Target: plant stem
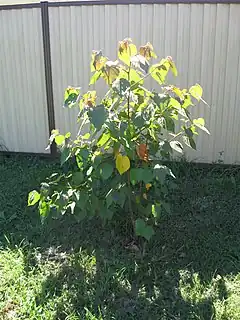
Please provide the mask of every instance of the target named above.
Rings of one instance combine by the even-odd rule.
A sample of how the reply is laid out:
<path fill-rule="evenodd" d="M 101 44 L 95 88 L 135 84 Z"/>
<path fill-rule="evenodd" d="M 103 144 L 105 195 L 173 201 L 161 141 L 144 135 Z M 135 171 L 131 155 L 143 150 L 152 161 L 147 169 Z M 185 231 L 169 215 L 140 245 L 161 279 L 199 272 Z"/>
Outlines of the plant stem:
<path fill-rule="evenodd" d="M 129 208 L 131 223 L 132 223 L 133 231 L 134 233 L 134 228 L 135 224 L 134 223 L 134 219 L 132 205 L 132 201 L 131 197 L 132 195 L 132 191 L 130 181 L 130 171 L 127 172 L 128 180 L 128 191 L 129 189 L 128 196 Z"/>

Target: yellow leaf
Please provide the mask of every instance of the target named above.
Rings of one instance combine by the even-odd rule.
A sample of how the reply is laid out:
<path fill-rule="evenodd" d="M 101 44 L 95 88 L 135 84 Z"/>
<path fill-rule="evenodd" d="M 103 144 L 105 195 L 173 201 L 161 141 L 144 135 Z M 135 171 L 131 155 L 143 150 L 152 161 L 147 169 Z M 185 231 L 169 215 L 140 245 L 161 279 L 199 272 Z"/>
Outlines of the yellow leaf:
<path fill-rule="evenodd" d="M 127 171 L 129 170 L 130 166 L 130 161 L 128 157 L 127 156 L 123 156 L 120 154 L 118 154 L 116 158 L 116 167 L 117 169 L 120 174 L 121 175 Z"/>
<path fill-rule="evenodd" d="M 152 184 L 149 183 L 148 182 L 145 186 L 147 190 L 147 191 L 151 188 Z"/>
<path fill-rule="evenodd" d="M 147 199 L 147 194 L 145 193 L 143 193 L 143 197 L 146 201 Z"/>

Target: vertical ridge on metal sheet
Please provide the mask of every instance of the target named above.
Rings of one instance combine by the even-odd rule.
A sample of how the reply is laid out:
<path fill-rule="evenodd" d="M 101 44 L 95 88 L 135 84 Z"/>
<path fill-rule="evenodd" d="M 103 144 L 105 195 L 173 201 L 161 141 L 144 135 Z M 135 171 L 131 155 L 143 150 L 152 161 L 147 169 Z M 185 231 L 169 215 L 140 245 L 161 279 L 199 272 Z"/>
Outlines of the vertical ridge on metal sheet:
<path fill-rule="evenodd" d="M 53 92 L 52 75 L 51 58 L 50 39 L 49 22 L 48 3 L 46 2 L 42 2 L 41 5 L 42 28 L 43 40 L 44 63 L 45 67 L 46 92 L 47 100 L 48 121 L 49 127 L 49 134 L 50 136 L 52 130 L 55 129 L 55 122 L 54 103 Z M 56 145 L 52 143 L 51 148 L 51 153 L 54 154 L 56 153 Z"/>

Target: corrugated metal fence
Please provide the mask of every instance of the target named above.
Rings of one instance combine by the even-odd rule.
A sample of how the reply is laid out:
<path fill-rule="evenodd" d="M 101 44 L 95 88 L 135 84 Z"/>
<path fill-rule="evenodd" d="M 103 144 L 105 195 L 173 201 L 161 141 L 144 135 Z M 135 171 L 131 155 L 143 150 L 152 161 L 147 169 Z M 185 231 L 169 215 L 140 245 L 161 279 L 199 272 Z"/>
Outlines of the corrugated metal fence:
<path fill-rule="evenodd" d="M 34 4 L 34 9 L 30 6 L 0 7 L 0 44 L 0 93 L 1 97 L 0 116 L 0 137 L 10 151 L 44 153 L 50 129 L 54 127 L 66 132 L 76 130 L 76 115 L 74 111 L 61 108 L 64 89 L 69 85 L 79 85 L 87 91 L 90 73 L 89 66 L 91 49 L 101 49 L 113 60 L 117 55 L 117 41 L 129 36 L 139 45 L 149 41 L 153 43 L 155 50 L 161 57 L 171 55 L 176 62 L 180 76 L 172 81 L 183 87 L 199 82 L 204 90 L 204 98 L 212 107 L 201 106 L 193 110 L 194 116 L 204 117 L 211 133 L 210 137 L 202 133 L 197 142 L 198 152 L 188 152 L 187 157 L 200 162 L 210 162 L 222 160 L 226 163 L 240 163 L 240 107 L 240 2 L 220 3 L 198 1 L 194 3 L 154 1 L 121 1 L 96 1 L 48 3 Z"/>

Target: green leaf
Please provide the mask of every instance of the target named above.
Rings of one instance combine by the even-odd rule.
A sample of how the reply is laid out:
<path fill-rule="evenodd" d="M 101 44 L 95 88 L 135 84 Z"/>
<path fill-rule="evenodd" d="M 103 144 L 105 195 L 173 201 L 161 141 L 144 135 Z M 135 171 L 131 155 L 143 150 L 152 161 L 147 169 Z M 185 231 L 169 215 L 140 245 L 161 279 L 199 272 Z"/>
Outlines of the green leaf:
<path fill-rule="evenodd" d="M 74 202 L 72 202 L 66 206 L 68 207 L 66 208 L 70 208 L 71 214 L 74 214 L 75 206 L 76 206 L 76 202 L 72 201 Z"/>
<path fill-rule="evenodd" d="M 61 151 L 61 156 L 60 161 L 62 166 L 71 156 L 71 149 L 66 147 Z"/>
<path fill-rule="evenodd" d="M 97 130 L 100 130 L 102 126 L 105 122 L 107 118 L 107 113 L 104 105 L 99 105 L 94 108 L 89 110 L 89 117 L 91 122 Z"/>
<path fill-rule="evenodd" d="M 135 55 L 135 56 L 131 58 L 131 62 L 133 67 L 138 69 L 144 73 L 147 74 L 149 70 L 149 63 L 146 58 L 140 55 Z"/>
<path fill-rule="evenodd" d="M 87 133 L 83 135 L 82 138 L 82 139 L 86 140 L 90 138 L 90 133 Z"/>
<path fill-rule="evenodd" d="M 46 218 L 50 211 L 50 208 L 49 203 L 48 203 L 44 201 L 40 201 L 39 204 L 39 211 L 40 215 L 42 218 Z"/>
<path fill-rule="evenodd" d="M 152 169 L 151 169 L 147 167 L 146 167 L 144 168 L 143 169 L 143 178 L 142 178 L 145 184 L 152 182 L 153 178 L 154 178 Z"/>
<path fill-rule="evenodd" d="M 126 93 L 127 90 L 129 89 L 130 85 L 129 81 L 123 78 L 119 79 L 116 79 L 113 84 L 112 87 L 115 92 L 117 92 L 117 93 L 120 97 L 124 97 Z"/>
<path fill-rule="evenodd" d="M 36 204 L 40 199 L 40 194 L 35 190 L 34 190 L 30 192 L 28 196 L 28 206 L 32 206 Z"/>
<path fill-rule="evenodd" d="M 65 141 L 65 136 L 63 135 L 57 135 L 55 138 L 55 143 L 58 145 L 56 146 L 61 146 Z"/>
<path fill-rule="evenodd" d="M 106 132 L 108 133 L 103 133 L 99 138 L 97 144 L 98 147 L 101 147 L 106 144 L 109 140 L 111 136 L 110 132 Z"/>
<path fill-rule="evenodd" d="M 196 149 L 196 144 L 193 138 L 191 137 L 184 136 L 182 137 L 185 144 L 189 147 L 194 149 L 195 151 Z"/>
<path fill-rule="evenodd" d="M 90 80 L 89 85 L 91 85 L 95 84 L 97 80 L 101 77 L 102 71 L 96 71 L 93 75 Z"/>
<path fill-rule="evenodd" d="M 182 144 L 178 141 L 171 141 L 170 144 L 171 148 L 178 152 L 182 154 L 183 152 L 183 148 Z"/>
<path fill-rule="evenodd" d="M 148 242 L 150 239 L 155 233 L 152 227 L 146 224 L 144 220 L 139 218 L 135 222 L 135 231 L 137 236 L 141 236 L 145 238 Z"/>
<path fill-rule="evenodd" d="M 156 218 L 160 218 L 161 212 L 162 212 L 161 207 L 162 206 L 158 203 L 154 204 L 152 206 L 152 215 Z"/>
<path fill-rule="evenodd" d="M 74 106 L 78 101 L 80 96 L 80 88 L 69 87 L 65 90 L 64 97 L 64 107 L 68 107 L 70 108 Z"/>
<path fill-rule="evenodd" d="M 143 180 L 143 176 L 144 170 L 141 168 L 134 168 L 130 170 L 130 180 L 133 185 L 134 185 L 139 182 Z"/>
<path fill-rule="evenodd" d="M 112 174 L 113 173 L 113 169 L 114 169 L 112 165 L 108 163 L 102 163 L 99 167 L 99 171 L 101 176 L 103 180 L 107 180 Z"/>
<path fill-rule="evenodd" d="M 138 127 L 139 128 L 143 128 L 145 124 L 145 121 L 143 117 L 142 113 L 137 113 L 133 119 L 132 121 L 133 121 L 134 126 Z"/>
<path fill-rule="evenodd" d="M 165 83 L 165 80 L 169 70 L 170 66 L 166 59 L 162 59 L 160 63 L 158 64 L 152 65 L 149 70 L 149 72 L 154 80 L 155 80 L 161 85 Z"/>
<path fill-rule="evenodd" d="M 210 133 L 206 127 L 205 126 L 205 122 L 203 118 L 197 118 L 199 119 L 194 119 L 193 121 L 194 125 L 204 131 L 208 134 L 210 134 Z"/>
<path fill-rule="evenodd" d="M 113 200 L 113 189 L 110 189 L 106 196 L 106 200 L 107 208 L 109 208 L 113 202 L 114 198 Z"/>
<path fill-rule="evenodd" d="M 83 182 L 84 178 L 84 176 L 82 172 L 80 171 L 76 172 L 74 172 L 72 176 L 72 180 L 74 185 L 78 186 Z"/>
<path fill-rule="evenodd" d="M 169 175 L 173 177 L 174 179 L 175 177 L 172 172 L 167 166 L 163 165 L 156 164 L 154 167 L 154 174 L 156 178 L 156 179 L 162 183 L 164 183 L 165 180 L 167 175 Z"/>
<path fill-rule="evenodd" d="M 197 84 L 193 86 L 189 89 L 189 92 L 193 97 L 199 101 L 201 100 L 203 91 L 202 88 L 199 84 Z"/>

